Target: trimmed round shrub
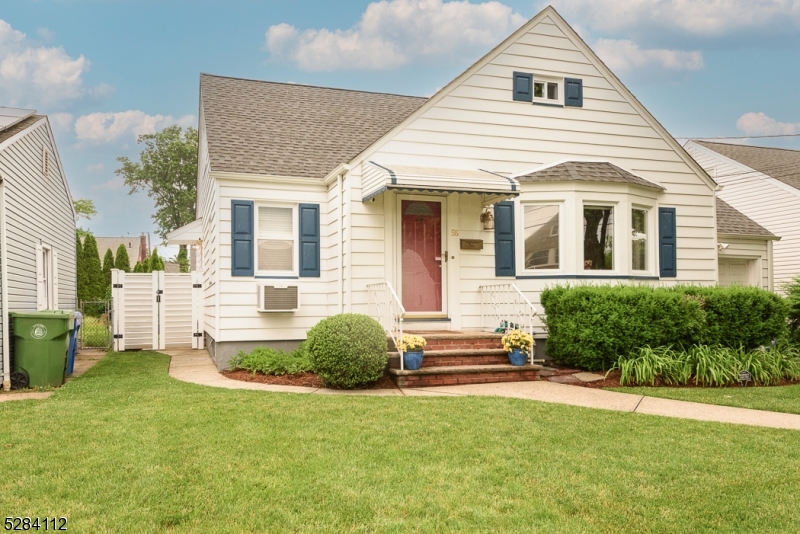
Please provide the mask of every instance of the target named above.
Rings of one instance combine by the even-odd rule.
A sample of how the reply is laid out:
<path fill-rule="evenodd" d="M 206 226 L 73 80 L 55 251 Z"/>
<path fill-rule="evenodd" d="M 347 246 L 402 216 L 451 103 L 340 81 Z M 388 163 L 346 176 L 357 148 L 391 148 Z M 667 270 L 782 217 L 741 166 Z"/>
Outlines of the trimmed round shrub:
<path fill-rule="evenodd" d="M 322 379 L 326 386 L 348 389 L 363 387 L 375 382 L 383 375 L 387 362 L 387 338 L 383 328 L 377 321 L 365 315 L 359 314 L 340 314 L 322 320 L 308 332 L 306 347 L 310 361 L 315 371 Z"/>

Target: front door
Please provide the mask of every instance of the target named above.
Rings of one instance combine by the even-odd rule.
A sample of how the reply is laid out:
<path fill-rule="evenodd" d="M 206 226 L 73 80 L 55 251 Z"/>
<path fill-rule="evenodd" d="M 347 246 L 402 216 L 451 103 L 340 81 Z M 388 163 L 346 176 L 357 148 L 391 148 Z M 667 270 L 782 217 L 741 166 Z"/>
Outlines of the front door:
<path fill-rule="evenodd" d="M 442 202 L 431 200 L 401 200 L 401 246 L 402 302 L 407 312 L 438 314 L 443 313 L 443 269 L 442 236 Z"/>

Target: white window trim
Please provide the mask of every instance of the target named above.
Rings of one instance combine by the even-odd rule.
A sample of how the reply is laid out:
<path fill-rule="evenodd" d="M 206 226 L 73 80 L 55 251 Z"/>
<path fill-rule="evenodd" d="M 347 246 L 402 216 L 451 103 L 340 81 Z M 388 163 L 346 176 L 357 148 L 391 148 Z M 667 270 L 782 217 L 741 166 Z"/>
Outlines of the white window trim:
<path fill-rule="evenodd" d="M 297 202 L 255 202 L 255 232 L 254 255 L 255 267 L 254 272 L 256 276 L 291 276 L 295 277 L 299 276 L 299 248 L 298 211 L 299 207 Z M 292 208 L 292 263 L 294 268 L 291 270 L 259 270 L 259 247 L 258 242 L 261 237 L 259 229 L 259 207 L 286 208 Z"/>
<path fill-rule="evenodd" d="M 566 273 L 564 252 L 566 244 L 566 237 L 561 230 L 564 220 L 565 204 L 565 200 L 548 200 L 527 201 L 521 202 L 519 211 L 521 215 L 518 219 L 520 220 L 517 233 L 521 238 L 517 253 L 519 259 L 519 263 L 517 271 L 526 275 L 562 275 Z M 556 269 L 532 269 L 526 268 L 525 247 L 525 206 L 557 206 L 559 210 L 558 215 L 558 225 L 559 267 Z"/>
<path fill-rule="evenodd" d="M 38 243 L 35 248 L 36 258 L 36 278 L 37 310 L 54 310 L 58 309 L 58 260 L 57 252 L 51 245 L 43 243 Z M 45 257 L 45 250 L 47 253 Z"/>
<path fill-rule="evenodd" d="M 655 251 L 656 247 L 655 243 L 657 238 L 657 222 L 654 214 L 655 210 L 654 206 L 645 205 L 643 204 L 634 203 L 629 205 L 628 223 L 627 227 L 632 230 L 632 214 L 633 210 L 642 210 L 647 212 L 646 221 L 647 240 L 646 255 L 647 270 L 637 270 L 633 269 L 633 240 L 629 234 L 628 241 L 630 265 L 630 272 L 635 276 L 651 275 L 655 272 L 654 267 L 656 263 Z"/>
<path fill-rule="evenodd" d="M 622 273 L 626 273 L 630 271 L 627 267 L 621 272 L 619 267 L 620 265 L 618 236 L 619 234 L 619 202 L 582 200 L 584 201 L 578 203 L 580 208 L 579 215 L 579 219 L 580 223 L 578 231 L 579 235 L 577 256 L 578 262 L 578 271 L 580 274 L 593 275 L 618 275 Z M 591 208 L 612 208 L 612 226 L 613 230 L 612 237 L 612 269 L 585 269 L 584 264 L 585 260 L 584 255 L 585 251 L 584 246 L 585 233 L 584 226 L 584 211 L 586 207 Z M 630 227 L 629 216 L 625 222 Z"/>
<path fill-rule="evenodd" d="M 537 103 L 541 103 L 553 105 L 564 105 L 564 78 L 556 76 L 538 75 L 534 73 L 533 76 L 533 82 L 531 90 L 532 92 L 532 102 Z M 558 91 L 558 99 L 548 99 L 546 96 L 547 93 L 546 86 L 544 91 L 545 97 L 535 97 L 535 84 L 538 83 L 556 83 L 558 86 L 557 93 Z"/>

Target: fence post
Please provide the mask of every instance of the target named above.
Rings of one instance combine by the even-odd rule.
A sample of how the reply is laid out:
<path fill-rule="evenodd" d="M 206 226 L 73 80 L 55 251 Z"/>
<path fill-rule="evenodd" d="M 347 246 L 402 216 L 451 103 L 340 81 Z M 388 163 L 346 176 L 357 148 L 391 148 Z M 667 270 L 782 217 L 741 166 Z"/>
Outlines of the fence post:
<path fill-rule="evenodd" d="M 202 277 L 201 273 L 193 270 L 191 274 L 192 288 L 192 349 L 204 349 L 204 329 L 202 325 L 203 319 L 203 300 Z"/>
<path fill-rule="evenodd" d="M 164 302 L 165 298 L 169 298 L 169 295 L 165 294 L 165 284 L 164 271 L 154 271 L 154 286 L 156 289 L 157 298 L 156 299 L 157 311 L 154 315 L 154 325 L 157 331 L 157 335 L 154 341 L 154 350 L 164 350 L 166 347 L 166 315 L 164 312 Z"/>
<path fill-rule="evenodd" d="M 113 350 L 118 352 L 125 351 L 124 326 L 124 293 L 125 271 L 112 269 L 112 328 Z"/>

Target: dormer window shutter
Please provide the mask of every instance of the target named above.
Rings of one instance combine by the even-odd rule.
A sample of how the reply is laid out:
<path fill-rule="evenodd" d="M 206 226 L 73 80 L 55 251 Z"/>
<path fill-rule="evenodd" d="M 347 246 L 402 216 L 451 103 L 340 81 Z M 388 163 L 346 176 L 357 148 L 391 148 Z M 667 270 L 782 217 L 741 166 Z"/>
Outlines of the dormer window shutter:
<path fill-rule="evenodd" d="M 243 200 L 231 200 L 231 276 L 254 276 L 254 202 Z"/>
<path fill-rule="evenodd" d="M 319 204 L 306 204 L 302 203 L 298 205 L 299 217 L 299 277 L 320 277 L 320 208 Z"/>
<path fill-rule="evenodd" d="M 669 207 L 660 207 L 658 210 L 659 232 L 659 253 L 660 277 L 664 278 L 677 276 L 677 249 L 676 226 L 676 209 Z"/>
<path fill-rule="evenodd" d="M 513 72 L 513 101 L 519 101 L 532 102 L 533 96 L 533 76 L 531 73 Z"/>
<path fill-rule="evenodd" d="M 573 78 L 564 78 L 565 89 L 564 96 L 565 97 L 564 104 L 565 106 L 574 107 L 583 107 L 583 101 L 582 80 Z"/>
<path fill-rule="evenodd" d="M 514 203 L 510 201 L 506 201 L 495 204 L 494 208 L 495 230 L 495 266 L 496 276 L 516 276 L 515 261 L 515 235 L 514 212 Z"/>

